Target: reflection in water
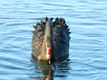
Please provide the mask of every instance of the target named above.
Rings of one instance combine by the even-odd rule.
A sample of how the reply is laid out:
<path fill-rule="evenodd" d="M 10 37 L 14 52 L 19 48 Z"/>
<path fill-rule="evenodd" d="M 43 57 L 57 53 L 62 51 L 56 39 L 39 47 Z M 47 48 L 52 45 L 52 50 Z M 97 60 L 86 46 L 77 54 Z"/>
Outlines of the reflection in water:
<path fill-rule="evenodd" d="M 53 66 L 51 65 L 46 63 L 40 62 L 42 63 L 37 63 L 40 64 L 41 69 L 43 74 L 43 80 L 53 80 L 53 68 L 52 70 Z"/>
<path fill-rule="evenodd" d="M 52 71 L 51 67 L 46 67 L 41 71 L 43 71 L 44 79 L 45 80 L 53 80 L 53 69 Z"/>
<path fill-rule="evenodd" d="M 40 77 L 40 75 L 38 76 L 34 75 L 37 76 L 32 78 L 34 80 L 54 80 L 54 75 L 56 77 L 60 77 L 61 78 L 66 77 L 67 72 L 68 74 L 69 68 L 69 60 L 68 60 L 64 62 L 59 64 L 58 63 L 50 64 L 52 65 L 42 62 L 36 62 L 35 69 L 36 70 L 38 70 L 38 73 L 36 74 L 42 74 L 40 73 L 44 74 Z"/>

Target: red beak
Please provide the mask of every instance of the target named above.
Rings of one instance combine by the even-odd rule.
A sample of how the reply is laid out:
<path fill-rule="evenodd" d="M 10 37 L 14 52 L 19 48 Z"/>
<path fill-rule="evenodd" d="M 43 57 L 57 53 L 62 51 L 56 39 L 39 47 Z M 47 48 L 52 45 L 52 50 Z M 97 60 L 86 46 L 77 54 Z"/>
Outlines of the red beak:
<path fill-rule="evenodd" d="M 50 48 L 48 48 L 48 55 L 51 56 L 52 54 L 52 49 Z"/>

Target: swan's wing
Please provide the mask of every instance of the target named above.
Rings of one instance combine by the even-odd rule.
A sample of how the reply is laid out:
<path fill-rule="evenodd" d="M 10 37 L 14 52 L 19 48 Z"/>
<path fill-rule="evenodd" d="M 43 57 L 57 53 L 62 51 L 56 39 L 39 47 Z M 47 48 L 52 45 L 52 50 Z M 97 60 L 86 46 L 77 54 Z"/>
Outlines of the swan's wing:
<path fill-rule="evenodd" d="M 37 54 L 34 56 L 38 56 L 40 54 L 41 48 L 43 42 L 44 32 L 44 27 L 46 27 L 42 24 L 37 23 L 34 27 L 36 29 L 33 31 L 32 44 L 32 53 Z"/>
<path fill-rule="evenodd" d="M 70 38 L 69 34 L 70 34 L 68 27 L 65 22 L 64 19 L 60 18 L 61 19 L 56 19 L 56 21 L 54 23 L 53 33 L 53 37 L 54 51 L 54 56 L 64 56 L 67 52 L 68 54 L 69 49 L 68 51 L 69 47 L 69 42 Z"/>

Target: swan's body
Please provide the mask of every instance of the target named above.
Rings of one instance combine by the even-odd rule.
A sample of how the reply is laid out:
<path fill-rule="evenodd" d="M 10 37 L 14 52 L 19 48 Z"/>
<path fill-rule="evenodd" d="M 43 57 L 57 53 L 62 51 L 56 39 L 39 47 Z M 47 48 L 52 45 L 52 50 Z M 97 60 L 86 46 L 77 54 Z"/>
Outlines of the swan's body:
<path fill-rule="evenodd" d="M 35 29 L 33 33 L 32 44 L 32 54 L 33 58 L 35 58 L 41 61 L 50 61 L 63 60 L 67 58 L 69 54 L 69 42 L 70 38 L 69 34 L 70 34 L 68 27 L 64 19 L 62 18 L 56 18 L 55 22 L 54 20 L 53 22 L 51 17 L 51 19 L 47 18 L 43 18 L 45 19 L 42 19 L 40 23 L 37 23 L 34 27 Z"/>

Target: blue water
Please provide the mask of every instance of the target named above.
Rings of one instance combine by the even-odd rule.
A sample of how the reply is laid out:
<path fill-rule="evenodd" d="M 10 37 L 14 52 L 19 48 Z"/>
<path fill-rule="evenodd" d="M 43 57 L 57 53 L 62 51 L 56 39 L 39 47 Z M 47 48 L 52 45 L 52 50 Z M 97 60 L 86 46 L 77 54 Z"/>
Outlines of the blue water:
<path fill-rule="evenodd" d="M 45 75 L 50 76 L 55 80 L 107 80 L 107 0 L 56 0 L 0 0 L 0 80 L 43 80 L 44 77 L 45 79 Z M 57 18 L 55 17 L 63 17 L 69 25 L 71 33 L 70 38 L 71 36 L 70 43 L 70 47 L 69 51 L 70 55 L 68 61 L 59 65 L 55 65 L 55 66 L 51 68 L 46 66 L 44 67 L 40 64 L 33 61 L 32 62 L 31 53 L 32 48 L 31 50 L 32 35 L 33 25 L 41 19 L 39 18 L 45 17 L 45 16 Z"/>

